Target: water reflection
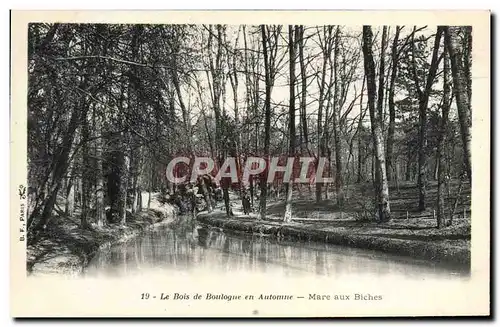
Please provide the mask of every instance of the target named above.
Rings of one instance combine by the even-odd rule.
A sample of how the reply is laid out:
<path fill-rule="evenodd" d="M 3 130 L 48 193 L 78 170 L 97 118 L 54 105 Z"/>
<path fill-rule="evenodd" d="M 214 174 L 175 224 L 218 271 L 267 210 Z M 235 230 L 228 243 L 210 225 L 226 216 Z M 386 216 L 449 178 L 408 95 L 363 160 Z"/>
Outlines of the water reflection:
<path fill-rule="evenodd" d="M 91 262 L 86 271 L 89 276 L 123 276 L 153 269 L 171 270 L 189 272 L 195 270 L 220 273 L 243 272 L 279 272 L 286 276 L 310 275 L 336 276 L 357 274 L 396 275 L 412 278 L 421 278 L 427 276 L 449 278 L 450 275 L 468 276 L 468 272 L 459 269 L 434 265 L 430 263 L 385 254 L 377 252 L 318 243 L 281 242 L 258 236 L 247 236 L 228 234 L 216 229 L 201 226 L 191 220 L 169 227 L 164 227 L 147 233 L 142 236 L 107 250 L 100 251 Z"/>

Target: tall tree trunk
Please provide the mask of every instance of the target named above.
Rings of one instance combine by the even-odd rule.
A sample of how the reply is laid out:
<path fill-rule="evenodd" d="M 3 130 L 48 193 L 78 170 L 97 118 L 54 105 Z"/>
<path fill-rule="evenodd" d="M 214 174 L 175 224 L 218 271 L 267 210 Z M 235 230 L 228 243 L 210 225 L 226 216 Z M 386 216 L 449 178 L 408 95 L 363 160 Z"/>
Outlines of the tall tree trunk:
<path fill-rule="evenodd" d="M 119 203 L 119 208 L 120 225 L 126 225 L 127 207 L 128 192 L 129 182 L 130 158 L 127 150 L 124 150 L 124 153 L 122 154 L 120 171 L 121 169 L 121 176 L 119 198 L 120 196 Z"/>
<path fill-rule="evenodd" d="M 68 175 L 66 179 L 65 194 L 66 198 L 65 203 L 65 214 L 70 217 L 73 216 L 75 207 L 75 190 L 74 186 L 72 173 L 68 174 Z"/>
<path fill-rule="evenodd" d="M 440 228 L 444 226 L 445 222 L 445 204 L 444 200 L 446 195 L 445 193 L 446 173 L 445 165 L 446 165 L 445 157 L 446 133 L 448 121 L 448 117 L 450 108 L 450 102 L 451 87 L 449 78 L 450 70 L 448 59 L 448 53 L 445 48 L 444 52 L 443 85 L 443 92 L 442 115 L 440 123 L 438 138 L 437 160 L 438 170 L 438 179 L 437 202 L 437 227 Z"/>
<path fill-rule="evenodd" d="M 317 153 L 316 168 L 318 168 L 320 158 L 325 155 L 325 148 L 323 124 L 323 110 L 325 98 L 326 98 L 327 90 L 325 90 L 326 70 L 327 66 L 331 53 L 331 34 L 331 30 L 327 31 L 328 27 L 324 27 L 324 43 L 322 46 L 322 53 L 323 57 L 322 66 L 319 89 L 318 111 L 317 126 Z M 316 181 L 316 203 L 321 202 L 322 181 Z M 323 176 L 316 176 L 316 178 L 320 178 Z"/>
<path fill-rule="evenodd" d="M 131 148 L 130 155 L 130 185 L 129 184 L 130 193 L 132 196 L 131 209 L 131 213 L 133 214 L 137 213 L 138 198 L 137 191 L 138 180 L 139 162 L 138 164 L 140 153 L 137 149 L 133 150 Z M 136 144 L 134 136 L 132 139 L 132 144 Z"/>
<path fill-rule="evenodd" d="M 329 61 L 329 75 L 330 75 L 327 89 L 325 93 L 324 101 L 326 104 L 324 114 L 324 118 L 325 116 L 323 127 L 322 129 L 323 133 L 321 142 L 323 150 L 323 154 L 327 159 L 327 177 L 331 179 L 332 173 L 332 149 L 330 145 L 330 107 L 332 104 L 332 90 L 334 78 L 334 70 L 333 65 L 330 58 Z M 324 191 L 325 199 L 329 199 L 329 191 L 330 183 L 325 183 Z M 334 117 L 335 111 L 335 104 L 334 102 L 333 115 Z M 331 33 L 331 29 L 333 29 L 333 26 L 329 27 L 329 33 Z"/>
<path fill-rule="evenodd" d="M 212 32 L 212 25 L 209 26 L 209 32 L 207 45 L 209 61 L 209 67 L 212 84 L 212 103 L 215 119 L 215 151 L 220 167 L 222 167 L 225 155 L 225 154 L 229 149 L 225 148 L 223 137 L 225 133 L 225 126 L 222 121 L 222 119 L 225 114 L 223 106 L 221 111 L 221 99 L 225 101 L 225 84 L 223 70 L 223 47 L 225 31 L 225 27 L 219 24 L 216 27 L 217 33 Z M 223 192 L 223 198 L 227 216 L 232 216 L 232 211 L 230 207 L 229 192 L 230 183 L 226 183 L 223 178 L 221 181 L 221 185 Z M 212 43 L 215 35 L 217 42 L 216 50 L 214 51 L 212 47 Z M 215 59 L 214 61 L 213 54 L 215 51 Z"/>
<path fill-rule="evenodd" d="M 398 46 L 400 30 L 401 30 L 400 26 L 396 26 L 396 29 L 391 51 L 392 68 L 391 73 L 389 88 L 388 98 L 389 116 L 389 123 L 387 135 L 387 147 L 386 151 L 387 175 L 388 181 L 391 181 L 393 173 L 395 169 L 393 161 L 394 136 L 395 128 L 395 122 L 396 112 L 394 99 L 395 93 L 395 82 L 397 77 L 398 69 Z"/>
<path fill-rule="evenodd" d="M 380 59 L 379 74 L 378 95 L 376 98 L 376 111 L 375 115 L 377 121 L 380 126 L 381 134 L 381 139 L 384 139 L 383 135 L 384 131 L 383 120 L 383 103 L 385 80 L 384 82 L 385 74 L 385 53 L 387 41 L 387 26 L 383 26 L 381 45 Z M 377 195 L 382 191 L 377 189 L 382 187 L 382 181 L 381 168 L 380 161 L 377 156 L 378 155 L 376 146 L 375 145 L 373 150 L 374 164 L 374 172 L 375 178 L 374 183 Z M 386 169 L 384 167 L 385 173 L 387 173 Z"/>
<path fill-rule="evenodd" d="M 236 164 L 238 176 L 239 195 L 240 195 L 242 203 L 242 207 L 244 202 L 243 195 L 245 190 L 242 181 L 241 156 L 241 130 L 239 118 L 238 91 L 239 79 L 238 81 L 237 59 L 238 57 L 236 53 L 232 55 L 232 60 L 230 60 L 230 56 L 228 56 L 228 66 L 232 69 L 229 73 L 229 77 L 231 86 L 233 93 L 233 100 L 236 130 L 235 153 Z M 234 48 L 235 49 L 237 48 L 240 34 L 240 29 L 238 29 L 238 33 L 235 41 Z"/>
<path fill-rule="evenodd" d="M 383 112 L 384 89 L 385 85 L 385 55 L 387 44 L 387 26 L 384 25 L 383 28 L 381 44 L 380 62 L 379 65 L 379 76 L 378 74 L 379 80 L 378 88 L 377 105 L 377 109 L 381 130 L 384 131 L 383 120 L 384 115 Z"/>
<path fill-rule="evenodd" d="M 148 199 L 147 208 L 149 209 L 151 208 L 152 194 L 154 184 L 155 174 L 154 163 L 151 163 L 150 181 L 148 193 Z"/>
<path fill-rule="evenodd" d="M 91 168 L 90 163 L 90 148 L 89 143 L 90 133 L 88 124 L 88 120 L 85 115 L 82 120 L 81 134 L 82 152 L 81 162 L 82 164 L 82 191 L 81 214 L 81 228 L 88 228 L 89 224 L 90 202 L 91 185 L 90 178 L 91 180 L 90 171 Z"/>
<path fill-rule="evenodd" d="M 130 164 L 128 135 L 128 131 L 126 130 L 115 134 L 112 138 L 110 146 L 112 148 L 110 165 L 111 169 L 111 173 L 108 176 L 108 194 L 110 201 L 110 221 L 113 223 L 126 224 L 126 214 L 129 172 Z M 130 103 L 129 94 L 125 94 L 125 87 L 122 83 L 119 104 L 120 115 L 124 115 L 129 109 L 128 104 Z M 119 128 L 122 126 L 116 126 Z"/>
<path fill-rule="evenodd" d="M 134 132 L 130 137 L 132 145 L 130 148 L 130 175 L 129 182 L 132 182 L 129 186 L 132 197 L 131 210 L 132 214 L 135 214 L 140 211 L 139 204 L 141 195 L 138 189 L 139 176 L 141 168 L 142 153 L 138 135 Z M 137 81 L 139 75 L 139 71 L 136 66 L 132 66 L 132 72 L 134 79 L 130 81 L 131 87 L 129 87 L 129 95 L 128 99 L 129 103 L 128 107 L 131 107 L 131 104 L 140 107 L 143 101 L 144 97 L 142 88 Z M 131 44 L 132 52 L 131 60 L 135 61 L 139 59 L 140 44 L 140 40 L 144 27 L 143 25 L 134 25 L 132 29 L 132 40 Z M 135 120 L 131 123 L 135 125 Z"/>
<path fill-rule="evenodd" d="M 340 82 L 338 77 L 339 75 L 339 57 L 340 27 L 337 25 L 335 33 L 335 40 L 333 68 L 335 77 L 334 80 L 334 94 L 333 122 L 334 139 L 336 172 L 335 175 L 335 187 L 337 198 L 337 202 L 338 206 L 342 207 L 344 202 L 343 185 L 342 153 L 339 120 L 341 109 L 339 95 L 340 97 L 339 90 Z"/>
<path fill-rule="evenodd" d="M 299 27 L 295 26 L 289 25 L 289 71 L 290 73 L 289 90 L 289 157 L 295 157 L 295 140 L 296 136 L 295 125 L 295 86 L 296 82 L 295 71 L 297 40 L 299 36 Z M 293 184 L 293 173 L 287 187 L 287 191 L 285 208 L 284 221 L 286 222 L 290 222 L 292 218 L 292 206 Z M 293 165 L 292 167 L 292 173 L 293 171 Z"/>
<path fill-rule="evenodd" d="M 375 67 L 373 58 L 372 45 L 373 34 L 370 26 L 365 25 L 363 28 L 363 43 L 364 65 L 367 83 L 368 101 L 368 105 L 370 116 L 373 140 L 373 144 L 375 149 L 375 158 L 378 163 L 378 167 L 374 168 L 379 171 L 380 177 L 379 184 L 376 189 L 377 192 L 378 212 L 380 222 L 386 222 L 391 219 L 390 210 L 388 181 L 386 175 L 384 146 L 380 121 L 381 118 L 375 108 L 376 96 Z"/>
<path fill-rule="evenodd" d="M 309 139 L 307 119 L 306 110 L 307 104 L 306 100 L 307 94 L 307 80 L 306 65 L 304 55 L 304 26 L 300 24 L 299 29 L 299 37 L 298 46 L 300 69 L 301 83 L 300 112 L 300 117 L 303 139 L 306 150 L 310 155 L 309 144 Z"/>
<path fill-rule="evenodd" d="M 249 59 L 248 52 L 247 34 L 245 25 L 243 25 L 242 28 L 244 47 L 243 58 L 244 56 L 245 78 L 245 92 L 246 104 L 247 108 L 246 113 L 247 117 L 251 117 L 253 109 L 252 82 L 250 78 Z M 250 139 L 249 142 L 250 144 Z"/>
<path fill-rule="evenodd" d="M 112 157 L 111 161 L 112 171 L 108 176 L 108 193 L 110 201 L 110 219 L 112 223 L 116 223 L 125 224 L 126 220 L 127 195 L 128 187 L 128 182 L 129 158 L 126 148 L 126 143 L 123 133 L 114 140 Z"/>
<path fill-rule="evenodd" d="M 265 109 L 265 122 L 264 126 L 265 130 L 264 145 L 264 156 L 265 160 L 269 160 L 270 140 L 270 127 L 271 105 L 271 97 L 272 87 L 270 66 L 267 43 L 268 43 L 268 38 L 265 25 L 260 25 L 262 39 L 265 73 L 265 101 L 264 105 Z M 265 219 L 266 215 L 267 203 L 267 168 L 265 172 L 261 173 L 260 188 L 259 219 Z"/>
<path fill-rule="evenodd" d="M 179 42 L 178 37 L 176 34 L 175 36 L 170 42 L 169 40 L 170 50 L 172 53 L 170 61 L 171 66 L 170 73 L 171 80 L 175 90 L 181 110 L 182 114 L 183 125 L 186 135 L 187 144 L 188 152 L 191 153 L 192 147 L 190 127 L 190 119 L 188 109 L 185 104 L 183 97 L 179 78 L 178 73 L 177 63 L 177 59 L 179 52 Z"/>
<path fill-rule="evenodd" d="M 420 89 L 415 58 L 415 42 L 413 42 L 412 60 L 413 62 L 413 74 L 419 99 L 419 139 L 418 162 L 418 178 L 417 183 L 419 191 L 419 204 L 418 209 L 421 211 L 425 210 L 426 205 L 425 203 L 427 179 L 427 155 L 426 151 L 427 141 L 427 110 L 430 93 L 432 89 L 432 85 L 434 81 L 439 63 L 438 55 L 439 47 L 442 31 L 442 27 L 438 27 L 435 38 L 433 52 L 430 66 L 425 85 L 423 90 Z"/>
<path fill-rule="evenodd" d="M 453 90 L 458 111 L 458 115 L 460 126 L 464 156 L 464 165 L 470 184 L 471 182 L 471 150 L 470 146 L 471 140 L 471 135 L 470 131 L 471 125 L 471 114 L 470 91 L 470 73 L 468 73 L 467 68 L 470 70 L 470 51 L 466 51 L 463 46 L 459 34 L 462 32 L 465 36 L 466 41 L 470 41 L 470 29 L 454 26 L 445 27 L 445 42 L 449 54 L 451 65 L 451 70 L 453 78 Z M 464 51 L 468 54 L 467 60 L 464 60 Z"/>
<path fill-rule="evenodd" d="M 435 162 L 433 174 L 433 178 L 436 182 L 438 179 L 439 163 L 437 151 L 436 150 L 435 158 Z"/>
<path fill-rule="evenodd" d="M 142 191 L 142 189 L 140 185 L 138 185 L 136 190 L 137 194 L 137 208 L 136 206 L 137 212 L 141 212 L 143 208 Z"/>
<path fill-rule="evenodd" d="M 134 214 L 138 212 L 138 209 L 139 195 L 137 191 L 138 186 L 138 179 L 136 175 L 135 167 L 133 166 L 136 164 L 131 164 L 132 169 L 131 170 L 131 179 L 132 183 L 131 192 L 133 196 L 132 202 L 131 205 L 131 212 Z M 131 160 L 132 163 L 135 160 Z"/>
<path fill-rule="evenodd" d="M 131 171 L 130 169 L 131 176 L 130 180 L 132 181 L 132 186 L 131 191 L 133 195 L 132 209 L 132 213 L 137 213 L 142 210 L 141 201 L 140 178 L 140 173 L 142 169 L 142 162 L 143 152 L 140 145 L 135 148 L 135 150 L 130 150 L 131 160 Z M 134 144 L 138 144 L 139 140 L 135 139 Z"/>
<path fill-rule="evenodd" d="M 357 143 L 358 155 L 357 178 L 357 183 L 361 183 L 364 180 L 362 172 L 362 169 L 365 165 L 365 146 L 363 143 L 363 137 L 364 131 L 363 122 L 367 109 L 367 108 L 363 109 L 363 100 L 364 92 L 366 81 L 366 74 L 363 78 L 363 83 L 360 97 L 360 101 L 359 105 L 360 107 L 360 111 L 357 130 Z"/>
<path fill-rule="evenodd" d="M 246 27 L 247 26 L 243 25 L 244 54 L 245 79 L 246 93 L 246 102 L 247 108 L 246 113 L 247 117 L 253 117 L 255 112 L 254 97 L 254 92 L 251 90 L 254 85 L 250 77 L 251 72 L 249 66 L 250 65 L 249 60 Z M 250 176 L 249 182 L 250 204 L 253 211 L 254 205 L 254 193 L 253 176 Z M 252 140 L 250 131 L 251 127 L 248 123 L 248 149 L 250 149 Z M 258 148 L 255 144 L 255 150 Z"/>
<path fill-rule="evenodd" d="M 95 205 L 96 221 L 98 226 L 101 227 L 104 225 L 105 219 L 104 194 L 103 167 L 103 150 L 102 129 L 102 125 L 101 118 L 96 116 L 95 113 L 96 108 L 94 105 L 94 134 L 96 139 L 95 142 L 95 151 L 96 169 L 95 173 L 96 177 L 95 194 Z"/>
<path fill-rule="evenodd" d="M 411 153 L 408 153 L 407 156 L 406 164 L 405 175 L 405 181 L 410 181 L 412 180 L 411 175 L 411 170 L 412 165 L 411 164 L 412 160 L 412 156 Z"/>

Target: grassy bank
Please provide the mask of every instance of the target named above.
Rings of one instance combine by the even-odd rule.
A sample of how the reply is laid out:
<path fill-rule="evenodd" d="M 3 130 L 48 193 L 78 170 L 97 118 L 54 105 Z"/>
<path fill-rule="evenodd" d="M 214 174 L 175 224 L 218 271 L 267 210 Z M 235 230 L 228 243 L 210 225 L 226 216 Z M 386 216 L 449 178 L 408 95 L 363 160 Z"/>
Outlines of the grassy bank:
<path fill-rule="evenodd" d="M 470 264 L 470 225 L 466 222 L 459 222 L 455 225 L 439 230 L 432 226 L 428 219 L 394 220 L 386 224 L 379 224 L 375 222 L 363 222 L 348 218 L 325 221 L 311 220 L 301 220 L 284 223 L 277 217 L 271 217 L 264 221 L 258 221 L 253 217 L 243 216 L 227 219 L 221 211 L 215 211 L 209 214 L 205 212 L 198 215 L 198 221 L 206 224 L 228 230 L 270 236 L 278 239 L 325 242 L 338 245 L 375 250 L 400 255 L 468 268 Z"/>
<path fill-rule="evenodd" d="M 234 217 L 228 218 L 220 208 L 209 214 L 205 212 L 198 215 L 199 221 L 209 225 L 239 232 L 272 236 L 280 239 L 325 242 L 338 245 L 375 250 L 420 259 L 454 265 L 466 268 L 470 267 L 470 246 L 471 242 L 470 219 L 470 185 L 464 184 L 461 194 L 457 191 L 459 187 L 459 181 L 450 181 L 450 194 L 446 196 L 447 210 L 455 208 L 452 226 L 440 229 L 436 229 L 435 206 L 437 195 L 437 183 L 433 181 L 429 182 L 426 195 L 427 209 L 423 211 L 418 209 L 418 190 L 414 182 L 401 182 L 397 185 L 391 185 L 391 207 L 392 221 L 382 224 L 377 223 L 372 213 L 376 210 L 371 202 L 374 197 L 372 183 L 351 184 L 344 188 L 345 204 L 341 209 L 332 197 L 316 202 L 314 190 L 305 187 L 294 190 L 293 201 L 293 219 L 291 223 L 282 223 L 285 206 L 284 196 L 269 196 L 266 213 L 266 220 L 258 222 L 256 212 L 248 216 L 242 213 L 241 202 L 235 194 L 232 194 Z"/>
<path fill-rule="evenodd" d="M 146 209 L 135 215 L 129 214 L 125 225 L 110 224 L 103 227 L 93 225 L 89 228 L 81 229 L 78 217 L 55 216 L 45 232 L 39 235 L 35 243 L 27 247 L 27 270 L 30 275 L 59 274 L 80 274 L 98 250 L 126 241 L 139 235 L 143 232 L 161 225 L 173 222 L 175 218 L 175 212 L 172 206 L 154 204 L 150 209 Z"/>

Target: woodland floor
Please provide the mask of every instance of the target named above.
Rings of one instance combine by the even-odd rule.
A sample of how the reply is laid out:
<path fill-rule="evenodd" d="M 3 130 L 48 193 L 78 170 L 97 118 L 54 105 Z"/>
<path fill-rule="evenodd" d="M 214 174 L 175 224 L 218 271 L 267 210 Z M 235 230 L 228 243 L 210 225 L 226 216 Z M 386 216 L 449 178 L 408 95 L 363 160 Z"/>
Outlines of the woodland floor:
<path fill-rule="evenodd" d="M 84 268 L 99 249 L 114 244 L 122 242 L 137 235 L 147 228 L 151 228 L 159 224 L 166 224 L 172 222 L 175 216 L 173 207 L 161 204 L 153 197 L 150 208 L 143 209 L 140 213 L 133 215 L 128 213 L 126 226 L 112 224 L 102 227 L 92 226 L 86 229 L 81 229 L 78 210 L 73 217 L 63 216 L 57 216 L 53 217 L 45 232 L 39 234 L 35 242 L 27 247 L 27 270 L 30 275 L 59 274 L 80 274 Z"/>
<path fill-rule="evenodd" d="M 227 218 L 221 204 L 211 213 L 203 212 L 198 215 L 198 219 L 203 223 L 222 228 L 242 232 L 273 236 L 278 238 L 326 242 L 341 245 L 375 250 L 443 263 L 469 267 L 470 261 L 471 230 L 470 225 L 470 189 L 468 185 L 464 185 L 451 226 L 440 229 L 436 229 L 436 220 L 433 215 L 436 193 L 436 185 L 431 183 L 427 195 L 429 205 L 427 210 L 419 213 L 416 203 L 416 189 L 412 184 L 400 185 L 398 189 L 391 190 L 391 208 L 393 218 L 390 222 L 381 224 L 366 216 L 364 209 L 370 201 L 372 195 L 368 194 L 371 185 L 359 185 L 351 189 L 346 205 L 340 210 L 333 199 L 314 203 L 314 194 L 304 191 L 301 198 L 298 194 L 293 203 L 293 220 L 289 223 L 283 223 L 284 201 L 280 199 L 268 202 L 267 220 L 257 220 L 256 212 L 245 216 L 236 198 L 232 200 L 234 216 Z M 450 202 L 452 207 L 455 202 L 458 186 L 458 182 L 454 182 L 450 189 Z"/>

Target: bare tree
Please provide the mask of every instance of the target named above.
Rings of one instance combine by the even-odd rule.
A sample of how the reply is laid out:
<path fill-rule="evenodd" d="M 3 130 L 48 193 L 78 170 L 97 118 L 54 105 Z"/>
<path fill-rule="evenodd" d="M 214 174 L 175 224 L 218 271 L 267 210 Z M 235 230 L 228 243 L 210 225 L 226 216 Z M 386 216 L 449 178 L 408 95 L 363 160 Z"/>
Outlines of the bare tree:
<path fill-rule="evenodd" d="M 265 99 L 264 106 L 265 110 L 264 137 L 264 158 L 268 161 L 270 153 L 270 139 L 271 117 L 271 96 L 277 71 L 277 64 L 276 59 L 278 51 L 278 42 L 280 35 L 282 26 L 272 25 L 274 26 L 261 25 L 260 28 L 262 41 L 265 77 Z M 267 191 L 267 173 L 262 173 L 260 181 L 260 190 L 259 219 L 265 219 L 266 215 Z"/>
<path fill-rule="evenodd" d="M 389 197 L 389 192 L 388 183 L 386 175 L 385 158 L 382 130 L 380 122 L 381 118 L 375 108 L 376 96 L 375 67 L 373 57 L 372 44 L 373 34 L 370 26 L 363 26 L 363 44 L 364 64 L 366 77 L 368 97 L 368 107 L 370 114 L 371 127 L 376 159 L 376 163 L 375 168 L 378 172 L 380 179 L 376 181 L 376 195 L 378 210 L 379 221 L 386 222 L 391 219 Z"/>
<path fill-rule="evenodd" d="M 441 35 L 443 31 L 442 27 L 438 27 L 435 38 L 431 62 L 429 70 L 426 76 L 426 80 L 423 89 L 420 88 L 420 83 L 417 71 L 415 44 L 414 36 L 416 27 L 414 27 L 414 31 L 412 35 L 413 40 L 412 45 L 412 68 L 413 76 L 418 97 L 419 109 L 419 140 L 418 163 L 418 179 L 417 183 L 419 190 L 419 210 L 425 210 L 425 202 L 427 178 L 427 156 L 426 152 L 427 138 L 427 115 L 429 98 L 435 78 L 437 70 L 441 57 L 438 58 L 438 54 Z"/>
<path fill-rule="evenodd" d="M 445 33 L 445 43 L 449 53 L 451 65 L 451 69 L 453 78 L 453 89 L 458 110 L 458 114 L 460 125 L 464 155 L 464 165 L 470 183 L 471 181 L 471 154 L 470 147 L 471 137 L 470 130 L 471 126 L 470 81 L 470 64 L 471 50 L 464 46 L 461 40 L 461 35 L 468 45 L 471 46 L 470 38 L 471 32 L 470 28 L 452 26 L 443 28 Z"/>
<path fill-rule="evenodd" d="M 444 52 L 443 67 L 443 99 L 441 109 L 441 117 L 439 129 L 438 140 L 437 160 L 438 170 L 438 179 L 437 202 L 437 227 L 440 228 L 444 226 L 445 220 L 445 194 L 446 172 L 446 165 L 444 151 L 445 153 L 446 135 L 451 100 L 450 96 L 451 92 L 450 69 L 449 64 L 448 52 L 445 48 Z"/>
<path fill-rule="evenodd" d="M 396 115 L 396 111 L 394 99 L 395 93 L 395 83 L 398 72 L 398 64 L 399 56 L 398 45 L 400 32 L 402 27 L 396 25 L 396 29 L 392 45 L 391 54 L 391 74 L 390 78 L 388 96 L 389 118 L 389 123 L 387 135 L 386 158 L 387 171 L 387 175 L 389 182 L 392 178 L 392 172 L 397 173 L 397 169 L 394 165 L 394 161 L 393 157 L 395 124 Z"/>
<path fill-rule="evenodd" d="M 290 73 L 289 87 L 289 157 L 295 157 L 295 140 L 296 136 L 295 125 L 295 87 L 296 81 L 295 70 L 295 66 L 297 47 L 297 40 L 299 37 L 299 27 L 290 25 L 288 27 L 288 37 L 289 59 L 289 75 Z M 287 189 L 284 219 L 285 222 L 290 222 L 292 218 L 292 205 L 293 183 L 293 173 L 287 185 Z"/>
<path fill-rule="evenodd" d="M 339 123 L 341 107 L 340 81 L 339 62 L 340 34 L 340 26 L 337 26 L 335 31 L 334 42 L 335 42 L 334 51 L 333 67 L 334 75 L 334 95 L 333 99 L 334 107 L 332 114 L 335 156 L 335 188 L 337 200 L 337 204 L 340 206 L 344 205 L 343 185 L 342 156 L 342 145 L 340 137 L 340 128 Z"/>
<path fill-rule="evenodd" d="M 322 63 L 321 70 L 319 74 L 319 81 L 318 85 L 319 91 L 317 125 L 317 151 L 316 166 L 318 167 L 320 158 L 325 156 L 326 152 L 326 145 L 323 124 L 323 111 L 325 102 L 328 103 L 328 98 L 330 89 L 326 82 L 328 63 L 332 53 L 334 40 L 333 33 L 333 26 L 324 26 L 321 34 L 318 26 L 318 35 L 322 34 L 322 39 L 320 35 L 320 45 L 322 53 Z M 321 201 L 322 181 L 316 181 L 316 202 L 318 203 Z"/>

